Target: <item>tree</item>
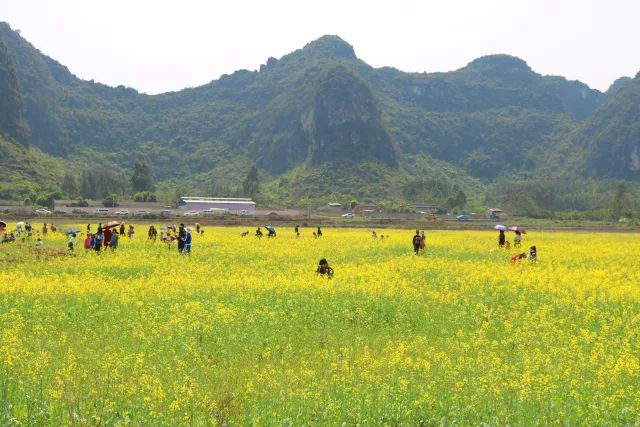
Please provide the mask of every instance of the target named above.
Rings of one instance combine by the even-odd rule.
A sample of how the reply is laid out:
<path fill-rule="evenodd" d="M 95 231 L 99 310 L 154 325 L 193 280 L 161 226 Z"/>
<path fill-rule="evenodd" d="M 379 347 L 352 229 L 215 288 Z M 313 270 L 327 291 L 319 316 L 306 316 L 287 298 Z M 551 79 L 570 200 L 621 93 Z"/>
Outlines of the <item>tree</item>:
<path fill-rule="evenodd" d="M 157 202 L 157 197 L 155 193 L 144 191 L 145 192 L 140 192 L 136 193 L 133 197 L 134 202 Z"/>
<path fill-rule="evenodd" d="M 254 198 L 259 192 L 260 185 L 257 167 L 253 166 L 246 177 L 242 184 L 243 194 L 249 197 Z"/>
<path fill-rule="evenodd" d="M 466 195 L 459 185 L 455 184 L 453 188 L 452 194 L 447 200 L 446 204 L 448 209 L 459 208 L 464 208 L 467 202 L 467 198 Z"/>
<path fill-rule="evenodd" d="M 83 198 L 92 199 L 97 199 L 97 193 L 96 188 L 97 184 L 96 175 L 88 171 L 83 171 L 81 175 L 80 184 L 80 193 Z"/>
<path fill-rule="evenodd" d="M 612 201 L 611 206 L 611 215 L 612 219 L 618 219 L 626 213 L 629 208 L 630 204 L 630 196 L 628 186 L 624 183 L 620 183 L 617 188 Z"/>
<path fill-rule="evenodd" d="M 63 179 L 62 185 L 62 189 L 66 196 L 70 198 L 76 197 L 79 191 L 77 182 L 73 175 L 66 173 Z"/>
<path fill-rule="evenodd" d="M 35 201 L 35 203 L 41 206 L 44 206 L 50 209 L 54 209 L 54 200 L 62 198 L 62 194 L 58 191 L 53 191 L 55 192 L 50 192 L 39 195 Z"/>
<path fill-rule="evenodd" d="M 134 169 L 131 178 L 131 188 L 134 193 L 145 191 L 153 192 L 155 189 L 155 181 L 154 177 L 153 172 L 150 167 L 146 164 L 142 162 L 136 161 L 134 164 Z"/>
<path fill-rule="evenodd" d="M 102 203 L 104 207 L 114 207 L 118 206 L 118 196 L 115 194 L 111 194 L 105 198 Z"/>

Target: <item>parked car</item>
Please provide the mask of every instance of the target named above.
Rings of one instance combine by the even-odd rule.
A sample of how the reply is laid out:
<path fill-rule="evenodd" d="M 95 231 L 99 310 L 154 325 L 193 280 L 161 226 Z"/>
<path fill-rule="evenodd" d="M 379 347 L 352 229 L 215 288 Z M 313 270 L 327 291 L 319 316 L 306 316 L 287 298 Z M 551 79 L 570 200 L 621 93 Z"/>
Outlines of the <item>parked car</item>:
<path fill-rule="evenodd" d="M 194 217 L 198 217 L 199 216 L 199 212 L 195 211 L 189 211 L 184 213 L 184 216 Z"/>
<path fill-rule="evenodd" d="M 40 209 L 36 209 L 35 213 L 38 215 L 50 215 L 53 213 L 47 209 L 43 208 L 38 208 Z"/>
<path fill-rule="evenodd" d="M 135 211 L 135 216 L 143 216 L 148 214 L 149 213 L 145 210 L 140 209 Z"/>
<path fill-rule="evenodd" d="M 341 217 L 350 219 L 355 217 L 355 214 L 350 212 L 346 213 L 345 213 L 341 215 Z"/>
<path fill-rule="evenodd" d="M 241 210 L 240 213 L 240 215 L 245 216 L 254 215 L 254 213 L 253 211 L 245 210 Z"/>
<path fill-rule="evenodd" d="M 471 218 L 469 216 L 465 214 L 460 214 L 462 215 L 459 215 L 455 218 L 459 221 L 467 221 Z"/>
<path fill-rule="evenodd" d="M 121 210 L 115 213 L 115 214 L 119 216 L 127 216 L 129 215 L 129 211 L 127 210 Z"/>
<path fill-rule="evenodd" d="M 170 210 L 166 209 L 162 210 L 160 212 L 161 217 L 162 216 L 170 216 L 171 212 Z"/>
<path fill-rule="evenodd" d="M 73 208 L 72 211 L 73 214 L 85 215 L 89 213 L 87 209 L 81 208 Z"/>
<path fill-rule="evenodd" d="M 99 208 L 94 211 L 94 213 L 97 215 L 108 215 L 110 211 L 110 209 L 106 208 Z"/>
<path fill-rule="evenodd" d="M 225 209 L 217 208 L 210 208 L 202 211 L 202 216 L 206 216 L 223 215 L 229 213 L 229 211 Z"/>

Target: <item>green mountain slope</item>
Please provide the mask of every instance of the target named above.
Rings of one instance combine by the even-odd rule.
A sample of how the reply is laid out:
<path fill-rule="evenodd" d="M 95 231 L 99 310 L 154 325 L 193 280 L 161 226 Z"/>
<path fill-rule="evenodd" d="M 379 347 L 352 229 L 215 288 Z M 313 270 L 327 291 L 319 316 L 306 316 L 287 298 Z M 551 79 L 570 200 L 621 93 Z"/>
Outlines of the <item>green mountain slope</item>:
<path fill-rule="evenodd" d="M 24 146 L 6 139 L 0 135 L 0 169 L 2 173 L 0 180 L 0 199 L 16 199 L 18 195 L 22 196 L 32 193 L 40 193 L 59 190 L 64 174 L 64 161 L 47 155 L 36 148 Z"/>
<path fill-rule="evenodd" d="M 593 114 L 572 138 L 572 143 L 580 148 L 584 157 L 581 167 L 582 174 L 594 177 L 608 177 L 621 179 L 636 180 L 640 179 L 640 74 L 633 79 L 629 81 L 621 88 L 615 91 L 605 104 Z"/>
<path fill-rule="evenodd" d="M 236 194 L 247 171 L 257 164 L 264 187 L 263 200 L 288 204 L 331 197 L 392 200 L 396 202 L 423 201 L 445 202 L 454 188 L 464 187 L 473 198 L 502 179 L 529 179 L 565 175 L 570 164 L 573 172 L 615 177 L 608 168 L 619 166 L 592 160 L 597 150 L 617 147 L 582 141 L 574 135 L 595 135 L 604 124 L 593 120 L 629 89 L 601 93 L 581 83 L 535 73 L 523 60 L 503 54 L 478 58 L 459 70 L 446 73 L 407 73 L 388 67 L 376 69 L 357 58 L 354 48 L 337 36 L 324 36 L 279 59 L 271 58 L 257 71 L 241 70 L 202 86 L 150 97 L 126 87 L 111 87 L 77 78 L 64 66 L 41 53 L 5 23 L 0 23 L 0 89 L 9 94 L 12 89 L 3 89 L 3 81 L 9 81 L 16 95 L 0 98 L 0 108 L 13 113 L 12 118 L 0 123 L 0 131 L 17 141 L 21 124 L 30 144 L 51 156 L 72 160 L 77 176 L 86 168 L 84 158 L 116 173 L 125 173 L 138 160 L 151 165 L 163 191 L 180 189 L 215 195 Z M 587 165 L 598 164 L 598 168 L 585 168 L 573 158 L 578 151 Z"/>

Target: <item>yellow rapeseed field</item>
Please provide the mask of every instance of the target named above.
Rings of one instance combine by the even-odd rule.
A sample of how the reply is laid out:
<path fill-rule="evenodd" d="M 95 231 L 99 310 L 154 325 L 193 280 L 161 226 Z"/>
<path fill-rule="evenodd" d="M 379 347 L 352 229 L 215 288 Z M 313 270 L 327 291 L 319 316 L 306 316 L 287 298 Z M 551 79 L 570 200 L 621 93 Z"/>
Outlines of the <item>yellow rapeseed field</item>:
<path fill-rule="evenodd" d="M 291 229 L 280 228 L 276 239 L 241 237 L 239 228 L 206 228 L 204 236 L 194 236 L 191 257 L 180 256 L 175 248 L 145 239 L 146 226 L 138 225 L 134 239 L 123 238 L 115 253 L 85 254 L 80 241 L 73 256 L 65 256 L 66 237 L 48 234 L 42 250 L 34 251 L 33 242 L 0 244 L 0 425 L 229 425 L 547 425 L 638 425 L 640 418 L 640 240 L 636 234 L 530 232 L 524 236 L 523 251 L 531 244 L 537 245 L 539 262 L 511 265 L 508 260 L 516 251 L 497 250 L 497 232 L 429 231 L 425 254 L 414 256 L 411 246 L 412 230 L 379 230 L 388 240 L 372 239 L 367 230 L 325 229 L 322 239 L 313 239 L 311 228 L 304 228 L 298 240 Z M 315 276 L 317 261 L 325 256 L 336 270 L 332 280 Z"/>

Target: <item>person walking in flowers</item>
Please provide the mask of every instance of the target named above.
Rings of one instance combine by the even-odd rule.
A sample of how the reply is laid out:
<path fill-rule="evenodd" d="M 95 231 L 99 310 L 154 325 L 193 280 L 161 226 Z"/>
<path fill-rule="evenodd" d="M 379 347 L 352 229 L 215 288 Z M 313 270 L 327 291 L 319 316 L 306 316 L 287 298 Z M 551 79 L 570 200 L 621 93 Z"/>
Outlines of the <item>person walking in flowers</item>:
<path fill-rule="evenodd" d="M 419 255 L 420 250 L 422 242 L 422 238 L 418 229 L 412 239 L 413 248 L 416 255 Z"/>

